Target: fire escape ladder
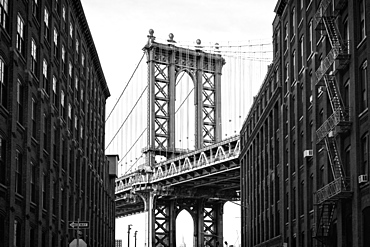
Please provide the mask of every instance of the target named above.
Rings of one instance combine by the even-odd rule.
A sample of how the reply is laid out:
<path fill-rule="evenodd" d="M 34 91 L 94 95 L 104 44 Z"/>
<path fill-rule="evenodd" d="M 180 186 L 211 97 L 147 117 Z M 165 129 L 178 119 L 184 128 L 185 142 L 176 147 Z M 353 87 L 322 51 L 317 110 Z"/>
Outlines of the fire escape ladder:
<path fill-rule="evenodd" d="M 319 241 L 326 245 L 330 244 L 329 243 L 329 236 L 330 228 L 334 213 L 336 205 L 335 203 L 325 203 L 321 205 L 320 206 L 320 210 L 319 223 L 316 231 L 316 235 L 315 238 Z"/>
<path fill-rule="evenodd" d="M 344 47 L 342 39 L 340 35 L 340 33 L 335 23 L 335 17 L 329 16 L 331 17 L 325 16 L 323 18 L 323 22 L 331 44 L 332 48 L 338 52 L 339 53 L 343 53 L 344 49 L 343 50 Z"/>
<path fill-rule="evenodd" d="M 335 139 L 335 137 L 332 137 L 326 136 L 325 139 L 326 148 L 328 153 L 329 159 L 331 166 L 334 179 L 334 180 L 338 178 L 344 178 L 344 172 L 341 160 L 338 152 L 337 145 Z"/>
<path fill-rule="evenodd" d="M 332 48 L 327 55 L 318 68 L 315 73 L 317 79 L 317 83 L 319 83 L 324 75 L 326 74 L 328 70 L 334 63 L 337 58 L 339 61 L 337 69 L 343 69 L 349 62 L 348 44 L 344 44 L 337 26 L 335 23 L 335 17 L 331 16 L 322 16 L 321 19 L 324 26 Z"/>
<path fill-rule="evenodd" d="M 335 76 L 329 75 L 324 75 L 324 79 L 327 90 L 327 91 L 329 98 L 333 111 L 334 112 L 340 116 L 337 116 L 341 119 L 344 119 L 344 111 L 343 113 L 344 108 L 344 104 L 336 83 Z"/>

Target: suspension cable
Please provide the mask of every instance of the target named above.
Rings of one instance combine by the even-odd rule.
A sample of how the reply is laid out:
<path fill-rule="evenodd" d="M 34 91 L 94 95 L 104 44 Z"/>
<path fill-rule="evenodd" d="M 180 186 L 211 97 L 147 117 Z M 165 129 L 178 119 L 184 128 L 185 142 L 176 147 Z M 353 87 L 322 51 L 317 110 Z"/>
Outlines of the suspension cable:
<path fill-rule="evenodd" d="M 129 153 L 139 140 L 145 132 L 147 129 L 148 128 L 145 128 L 140 135 L 132 145 L 123 157 L 118 163 L 119 165 L 123 160 Z"/>
<path fill-rule="evenodd" d="M 111 111 L 105 121 L 106 123 L 107 121 L 113 112 L 114 110 L 121 98 L 129 84 L 130 84 L 131 80 L 135 74 L 145 55 L 145 52 L 144 52 L 141 58 L 134 71 L 125 87 L 120 95 Z"/>
<path fill-rule="evenodd" d="M 113 141 L 119 132 L 122 128 L 124 124 L 125 124 L 127 120 L 130 116 L 133 111 L 138 103 L 142 97 L 144 93 L 148 87 L 147 85 L 142 92 L 138 99 L 135 103 L 135 104 L 132 108 L 124 121 L 113 137 L 109 143 L 106 147 L 105 150 L 107 150 L 110 145 Z"/>

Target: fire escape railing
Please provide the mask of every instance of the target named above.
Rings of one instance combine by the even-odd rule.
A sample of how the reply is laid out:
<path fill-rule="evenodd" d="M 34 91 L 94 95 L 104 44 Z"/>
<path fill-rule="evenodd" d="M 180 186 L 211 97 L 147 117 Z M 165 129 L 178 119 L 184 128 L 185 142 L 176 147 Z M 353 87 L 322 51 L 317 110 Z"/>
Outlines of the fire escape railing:
<path fill-rule="evenodd" d="M 329 233 L 337 201 L 346 198 L 350 198 L 352 194 L 350 186 L 350 181 L 345 175 L 342 163 L 336 142 L 337 134 L 345 132 L 349 130 L 351 125 L 349 111 L 344 104 L 334 75 L 336 70 L 343 69 L 349 62 L 350 56 L 347 42 L 343 41 L 335 22 L 336 18 L 332 16 L 327 15 L 330 9 L 329 5 L 334 4 L 335 12 L 339 12 L 338 8 L 342 8 L 347 2 L 343 0 L 334 2 L 330 0 L 322 0 L 314 17 L 314 26 L 316 30 L 324 30 L 328 38 L 332 48 L 324 59 L 315 73 L 316 79 L 319 86 L 323 85 L 322 80 L 324 78 L 324 83 L 333 113 L 329 117 L 316 131 L 316 143 L 320 145 L 324 143 L 329 159 L 334 180 L 329 183 L 318 190 L 314 195 L 315 204 L 317 207 L 317 212 L 318 224 L 316 224 L 316 231 L 315 238 L 325 245 L 330 244 Z M 327 74 L 331 67 L 334 73 Z"/>
<path fill-rule="evenodd" d="M 346 198 L 347 194 L 351 193 L 350 186 L 349 187 L 350 182 L 349 178 L 347 178 L 339 177 L 320 189 L 315 193 L 315 195 L 316 201 L 315 199 L 316 204 L 321 204 L 325 202 L 331 202 L 335 201 L 339 199 Z"/>

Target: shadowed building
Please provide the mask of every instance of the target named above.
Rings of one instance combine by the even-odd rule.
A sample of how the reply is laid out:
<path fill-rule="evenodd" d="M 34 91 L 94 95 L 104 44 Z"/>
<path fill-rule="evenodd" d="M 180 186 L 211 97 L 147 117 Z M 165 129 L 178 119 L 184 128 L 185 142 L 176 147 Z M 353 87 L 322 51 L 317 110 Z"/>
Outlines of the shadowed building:
<path fill-rule="evenodd" d="M 116 156 L 106 157 L 104 153 L 105 103 L 110 95 L 87 22 L 80 1 L 59 0 L 49 1 L 40 1 L 2 0 L 0 4 L 0 184 L 0 246 L 67 246 L 75 238 L 77 233 L 75 229 L 78 221 L 83 221 L 80 237 L 90 246 L 114 246 L 115 220 L 114 185 Z"/>
<path fill-rule="evenodd" d="M 370 246 L 370 214 L 369 147 L 369 85 L 367 65 L 370 43 L 367 38 L 370 34 L 370 8 L 369 1 L 361 0 L 354 1 L 314 0 L 278 0 L 275 10 L 276 17 L 273 23 L 273 40 L 274 58 L 261 88 L 246 119 L 241 132 L 242 153 L 240 158 L 241 166 L 242 215 L 242 246 L 296 246 Z"/>

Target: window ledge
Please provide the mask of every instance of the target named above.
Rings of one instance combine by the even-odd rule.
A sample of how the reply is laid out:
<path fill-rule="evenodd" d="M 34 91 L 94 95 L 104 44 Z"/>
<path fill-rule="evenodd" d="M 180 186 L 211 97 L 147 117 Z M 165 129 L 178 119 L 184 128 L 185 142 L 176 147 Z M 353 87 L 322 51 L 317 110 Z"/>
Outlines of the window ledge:
<path fill-rule="evenodd" d="M 366 35 L 359 43 L 356 48 L 359 49 L 365 42 L 367 38 Z"/>
<path fill-rule="evenodd" d="M 361 118 L 365 115 L 367 114 L 368 110 L 368 108 L 364 109 L 358 116 L 360 118 Z"/>

